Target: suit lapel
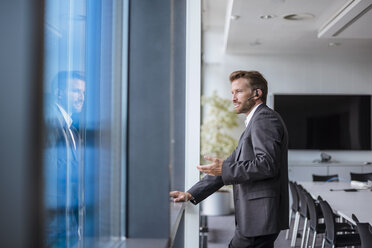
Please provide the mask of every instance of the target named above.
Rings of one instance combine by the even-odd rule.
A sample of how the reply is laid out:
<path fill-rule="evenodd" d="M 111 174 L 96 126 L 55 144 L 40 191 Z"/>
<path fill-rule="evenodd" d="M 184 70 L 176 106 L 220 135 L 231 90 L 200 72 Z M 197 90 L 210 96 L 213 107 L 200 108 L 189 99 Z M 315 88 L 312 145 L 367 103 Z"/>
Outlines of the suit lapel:
<path fill-rule="evenodd" d="M 240 156 L 241 151 L 243 143 L 244 138 L 242 137 L 245 137 L 245 134 L 247 130 L 247 127 L 244 132 L 242 134 L 240 138 L 238 143 L 237 150 L 235 157 L 235 161 L 237 161 Z"/>
<path fill-rule="evenodd" d="M 79 149 L 78 144 L 79 146 L 78 132 L 74 126 L 73 128 L 72 124 L 70 128 L 71 132 L 71 134 L 69 131 L 71 144 L 71 148 L 74 158 L 74 160 L 78 161 L 78 147 Z M 75 140 L 75 146 L 74 148 L 74 143 L 73 143 Z M 73 138 L 74 140 L 74 141 L 72 140 Z M 70 136 L 72 135 L 73 137 Z"/>

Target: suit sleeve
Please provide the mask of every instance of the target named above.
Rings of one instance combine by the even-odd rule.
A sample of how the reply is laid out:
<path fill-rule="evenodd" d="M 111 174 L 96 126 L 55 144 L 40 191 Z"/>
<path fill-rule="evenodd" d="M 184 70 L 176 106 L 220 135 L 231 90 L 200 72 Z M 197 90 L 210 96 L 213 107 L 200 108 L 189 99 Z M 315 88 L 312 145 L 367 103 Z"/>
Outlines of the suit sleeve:
<path fill-rule="evenodd" d="M 278 117 L 271 113 L 267 113 L 259 116 L 252 125 L 251 136 L 244 139 L 241 153 L 252 153 L 253 148 L 254 159 L 250 160 L 237 161 L 229 160 L 225 160 L 222 167 L 222 177 L 224 184 L 237 184 L 268 179 L 277 176 L 279 171 L 281 158 L 281 145 L 283 137 L 284 129 L 282 124 Z"/>
<path fill-rule="evenodd" d="M 219 189 L 224 185 L 221 176 L 211 176 L 207 175 L 204 177 L 187 191 L 188 192 L 192 195 L 194 199 L 191 202 L 196 205 L 197 204 Z"/>

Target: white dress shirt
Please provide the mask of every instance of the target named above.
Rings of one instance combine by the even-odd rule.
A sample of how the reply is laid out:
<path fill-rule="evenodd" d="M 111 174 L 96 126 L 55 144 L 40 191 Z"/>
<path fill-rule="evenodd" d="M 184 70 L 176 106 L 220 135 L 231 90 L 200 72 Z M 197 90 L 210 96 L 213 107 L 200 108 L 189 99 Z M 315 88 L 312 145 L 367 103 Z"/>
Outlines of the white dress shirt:
<path fill-rule="evenodd" d="M 261 103 L 259 104 L 253 108 L 246 118 L 245 122 L 245 126 L 247 127 L 249 123 L 253 116 L 253 115 L 255 112 L 258 106 L 259 106 L 263 103 Z"/>

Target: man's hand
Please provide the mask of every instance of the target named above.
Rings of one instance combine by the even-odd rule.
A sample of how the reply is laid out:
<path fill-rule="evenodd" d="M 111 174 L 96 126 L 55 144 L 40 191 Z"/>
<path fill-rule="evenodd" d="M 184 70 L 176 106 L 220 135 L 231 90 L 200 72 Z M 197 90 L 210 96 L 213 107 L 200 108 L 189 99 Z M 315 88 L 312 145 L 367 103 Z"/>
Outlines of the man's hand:
<path fill-rule="evenodd" d="M 210 157 L 208 156 L 204 156 L 205 159 L 213 162 L 213 163 L 206 165 L 198 165 L 197 168 L 200 171 L 209 175 L 214 176 L 221 176 L 222 174 L 222 165 L 224 161 L 217 158 Z"/>
<path fill-rule="evenodd" d="M 191 194 L 187 192 L 173 191 L 171 192 L 170 193 L 170 197 L 174 198 L 174 202 L 185 202 L 189 201 L 192 197 L 192 195 Z"/>

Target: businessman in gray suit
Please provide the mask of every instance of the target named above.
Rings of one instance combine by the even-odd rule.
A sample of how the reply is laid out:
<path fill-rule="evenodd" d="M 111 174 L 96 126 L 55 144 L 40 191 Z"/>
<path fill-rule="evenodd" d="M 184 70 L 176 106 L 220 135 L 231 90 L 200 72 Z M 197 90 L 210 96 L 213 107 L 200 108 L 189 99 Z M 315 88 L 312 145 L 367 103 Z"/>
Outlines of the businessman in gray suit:
<path fill-rule="evenodd" d="M 45 247 L 70 247 L 77 246 L 78 241 L 81 237 L 79 221 L 79 208 L 82 204 L 79 194 L 79 178 L 81 177 L 82 165 L 80 149 L 82 145 L 82 140 L 77 129 L 74 127 L 73 120 L 74 115 L 79 116 L 83 109 L 85 97 L 86 82 L 84 73 L 77 71 L 60 71 L 53 80 L 52 87 L 53 91 L 50 97 L 50 105 L 46 110 L 45 120 L 46 134 L 45 138 L 44 169 L 44 186 L 45 190 L 44 195 L 45 219 L 44 225 L 45 229 Z"/>
<path fill-rule="evenodd" d="M 288 228 L 288 211 L 289 207 L 288 198 L 288 133 L 282 118 L 274 111 L 266 106 L 266 101 L 268 89 L 266 79 L 258 71 L 235 71 L 230 76 L 232 91 L 232 99 L 236 113 L 246 115 L 246 128 L 241 136 L 237 147 L 231 155 L 225 160 L 209 157 L 205 157 L 212 164 L 197 166 L 197 169 L 207 175 L 186 192 L 174 191 L 169 193 L 176 202 L 190 200 L 193 204 L 197 204 L 223 186 L 232 184 L 234 197 L 236 230 L 228 247 L 235 248 L 246 247 L 265 248 L 274 247 L 274 243 L 280 231 Z"/>

